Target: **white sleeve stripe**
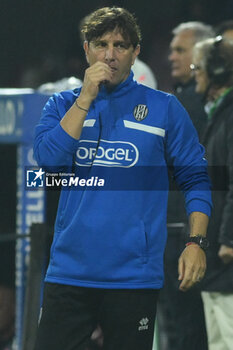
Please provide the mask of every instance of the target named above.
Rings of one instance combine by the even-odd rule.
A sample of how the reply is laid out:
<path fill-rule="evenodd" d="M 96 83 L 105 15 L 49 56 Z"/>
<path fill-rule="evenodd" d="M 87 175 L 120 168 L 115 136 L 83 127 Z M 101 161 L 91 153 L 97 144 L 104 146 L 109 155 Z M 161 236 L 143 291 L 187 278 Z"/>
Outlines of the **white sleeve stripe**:
<path fill-rule="evenodd" d="M 133 122 L 126 120 L 124 120 L 124 126 L 128 128 L 144 131 L 149 133 L 157 135 L 163 137 L 165 137 L 165 130 L 161 128 L 151 126 L 143 124 L 141 124 Z"/>
<path fill-rule="evenodd" d="M 96 119 L 88 119 L 84 121 L 83 127 L 93 127 L 96 121 Z"/>

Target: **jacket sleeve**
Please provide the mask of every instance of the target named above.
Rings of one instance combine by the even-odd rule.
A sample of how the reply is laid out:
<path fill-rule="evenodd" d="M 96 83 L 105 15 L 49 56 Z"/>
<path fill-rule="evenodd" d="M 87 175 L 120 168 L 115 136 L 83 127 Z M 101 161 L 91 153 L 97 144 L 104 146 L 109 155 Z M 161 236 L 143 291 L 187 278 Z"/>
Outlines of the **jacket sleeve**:
<path fill-rule="evenodd" d="M 73 155 L 77 147 L 78 141 L 67 134 L 61 126 L 60 122 L 66 112 L 71 106 L 73 102 L 71 98 L 67 101 L 64 93 L 62 94 L 54 94 L 54 96 L 50 98 L 43 109 L 40 121 L 35 130 L 34 156 L 39 166 L 43 166 L 47 171 L 60 171 L 72 165 Z"/>
<path fill-rule="evenodd" d="M 170 96 L 170 101 L 168 107 L 167 136 L 166 134 L 166 156 L 169 167 L 171 167 L 174 178 L 180 189 L 184 194 L 186 206 L 186 211 L 188 215 L 192 212 L 197 211 L 202 212 L 210 216 L 212 204 L 210 186 L 211 188 L 209 177 L 207 171 L 207 162 L 204 156 L 204 147 L 199 144 L 197 133 L 186 111 L 176 98 L 174 96 Z"/>
<path fill-rule="evenodd" d="M 226 131 L 226 141 L 227 145 L 226 149 L 228 153 L 227 156 L 227 165 L 228 177 L 229 181 L 227 185 L 227 193 L 224 206 L 222 215 L 222 219 L 220 229 L 219 243 L 224 244 L 228 246 L 233 247 L 233 114 L 228 120 Z"/>

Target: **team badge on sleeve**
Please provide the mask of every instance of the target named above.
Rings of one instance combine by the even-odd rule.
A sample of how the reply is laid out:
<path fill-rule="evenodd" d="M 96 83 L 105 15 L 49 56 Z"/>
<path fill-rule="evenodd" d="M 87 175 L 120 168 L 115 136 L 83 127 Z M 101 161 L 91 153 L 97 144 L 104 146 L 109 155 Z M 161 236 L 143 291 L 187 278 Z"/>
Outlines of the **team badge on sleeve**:
<path fill-rule="evenodd" d="M 134 109 L 134 116 L 137 121 L 141 121 L 146 118 L 146 117 L 148 113 L 148 109 L 146 105 L 141 104 L 137 105 Z"/>

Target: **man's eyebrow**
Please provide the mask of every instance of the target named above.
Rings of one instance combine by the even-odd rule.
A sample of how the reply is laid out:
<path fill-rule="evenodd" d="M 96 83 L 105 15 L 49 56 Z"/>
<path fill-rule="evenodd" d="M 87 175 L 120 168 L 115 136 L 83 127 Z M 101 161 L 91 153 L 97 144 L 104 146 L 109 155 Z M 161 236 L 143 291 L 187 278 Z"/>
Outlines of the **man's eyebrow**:
<path fill-rule="evenodd" d="M 114 42 L 114 43 L 119 44 L 131 45 L 130 44 L 128 41 L 124 40 L 117 40 L 115 41 Z"/>
<path fill-rule="evenodd" d="M 93 39 L 92 42 L 96 44 L 96 43 L 107 42 L 106 40 L 102 39 Z"/>
<path fill-rule="evenodd" d="M 128 41 L 124 40 L 118 40 L 114 41 L 114 46 L 121 45 L 125 48 L 128 49 L 131 45 L 132 44 Z"/>
<path fill-rule="evenodd" d="M 131 44 L 130 42 L 123 39 L 124 40 L 117 40 L 113 42 L 114 44 L 115 45 L 122 44 L 126 46 L 130 46 Z M 101 39 L 101 38 L 99 39 L 95 39 L 91 41 L 95 44 L 102 43 L 106 43 L 109 41 L 105 39 Z"/>

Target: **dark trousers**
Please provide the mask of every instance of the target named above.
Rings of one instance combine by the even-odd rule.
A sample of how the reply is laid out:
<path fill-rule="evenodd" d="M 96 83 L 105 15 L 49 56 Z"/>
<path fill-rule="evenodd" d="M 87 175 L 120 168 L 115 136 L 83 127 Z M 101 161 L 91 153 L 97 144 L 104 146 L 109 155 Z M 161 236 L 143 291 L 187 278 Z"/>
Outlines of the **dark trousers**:
<path fill-rule="evenodd" d="M 40 321 L 36 343 L 34 350 L 86 350 L 92 349 L 91 336 L 96 327 L 100 325 L 103 335 L 103 347 L 100 349 L 109 350 L 151 350 L 153 342 L 154 328 L 158 290 L 119 290 L 86 288 L 47 283 L 45 287 L 42 316 Z"/>
<path fill-rule="evenodd" d="M 185 246 L 186 238 L 179 230 L 176 232 L 168 229 L 168 238 L 165 253 L 165 283 L 164 287 L 161 291 L 159 301 L 159 313 L 158 317 L 159 331 L 160 335 L 165 334 L 166 346 L 162 347 L 162 349 L 183 350 L 208 350 L 207 339 L 203 305 L 198 284 L 185 293 L 179 290 L 180 281 L 178 281 L 178 259 Z"/>

